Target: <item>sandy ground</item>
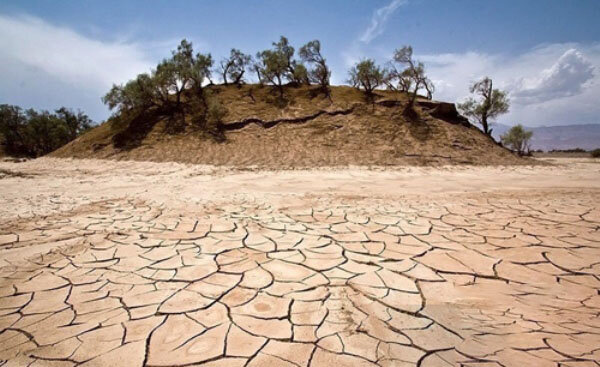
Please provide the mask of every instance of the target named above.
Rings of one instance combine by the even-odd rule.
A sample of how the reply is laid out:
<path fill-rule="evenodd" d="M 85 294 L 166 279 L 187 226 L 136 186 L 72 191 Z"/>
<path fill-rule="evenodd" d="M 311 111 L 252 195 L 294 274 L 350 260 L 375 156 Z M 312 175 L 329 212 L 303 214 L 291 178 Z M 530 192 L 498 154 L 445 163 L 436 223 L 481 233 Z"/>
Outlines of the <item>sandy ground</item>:
<path fill-rule="evenodd" d="M 552 158 L 552 166 L 486 167 L 384 167 L 279 171 L 241 170 L 179 164 L 43 158 L 21 163 L 0 162 L 0 366 L 330 366 L 550 366 L 600 366 L 600 160 Z"/>

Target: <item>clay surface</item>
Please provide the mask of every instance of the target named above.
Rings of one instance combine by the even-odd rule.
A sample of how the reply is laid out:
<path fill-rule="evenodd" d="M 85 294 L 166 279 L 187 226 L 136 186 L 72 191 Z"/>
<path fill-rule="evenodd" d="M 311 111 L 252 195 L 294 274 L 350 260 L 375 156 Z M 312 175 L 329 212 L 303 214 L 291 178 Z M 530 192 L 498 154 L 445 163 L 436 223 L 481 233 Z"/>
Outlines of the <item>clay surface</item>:
<path fill-rule="evenodd" d="M 307 171 L 244 171 L 183 164 L 44 159 L 20 163 L 0 163 L 0 292 L 0 366 L 528 366 L 583 367 L 600 365 L 600 163 L 592 160 L 558 160 L 556 166 L 326 169 Z"/>

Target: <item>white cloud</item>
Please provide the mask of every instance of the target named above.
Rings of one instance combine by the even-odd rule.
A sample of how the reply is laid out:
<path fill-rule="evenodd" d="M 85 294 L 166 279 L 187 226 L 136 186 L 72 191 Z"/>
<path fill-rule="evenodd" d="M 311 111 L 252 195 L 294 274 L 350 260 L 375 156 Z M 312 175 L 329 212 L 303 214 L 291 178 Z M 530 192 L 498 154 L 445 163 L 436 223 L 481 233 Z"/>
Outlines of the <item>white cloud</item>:
<path fill-rule="evenodd" d="M 459 54 L 443 54 L 416 56 L 417 59 L 425 63 L 429 76 L 432 80 L 436 88 L 436 98 L 444 100 L 453 101 L 461 99 L 467 96 L 469 92 L 469 85 L 474 81 L 479 79 L 483 76 L 488 75 L 489 71 L 494 69 L 499 60 L 497 56 L 484 54 L 476 52 L 467 52 Z"/>
<path fill-rule="evenodd" d="M 390 17 L 399 7 L 408 3 L 408 0 L 392 0 L 389 4 L 383 7 L 376 9 L 373 13 L 370 24 L 362 33 L 358 39 L 353 40 L 347 49 L 342 51 L 341 55 L 345 68 L 349 68 L 367 57 L 372 58 L 378 58 L 384 54 L 389 53 L 389 51 L 382 51 L 376 47 L 372 47 L 369 43 L 384 32 L 386 24 Z M 347 78 L 347 72 L 343 73 L 339 73 L 334 70 L 331 78 L 334 83 L 345 83 Z"/>
<path fill-rule="evenodd" d="M 25 15 L 10 16 L 0 13 L 0 103 L 16 104 L 26 108 L 32 107 L 38 109 L 54 109 L 63 105 L 72 108 L 81 108 L 95 120 L 100 121 L 109 116 L 109 112 L 100 99 L 113 83 L 122 83 L 143 72 L 148 72 L 160 58 L 169 55 L 169 50 L 174 49 L 179 40 L 160 40 L 142 43 L 123 40 L 102 40 L 87 36 L 68 28 L 55 25 L 36 17 Z M 199 43 L 201 49 L 205 44 Z"/>
<path fill-rule="evenodd" d="M 521 123 L 525 125 L 535 126 L 559 124 L 599 123 L 600 106 L 597 102 L 600 91 L 600 76 L 592 71 L 600 66 L 600 44 L 549 44 L 540 46 L 518 55 L 492 54 L 472 52 L 431 55 L 417 55 L 416 58 L 425 62 L 428 74 L 436 86 L 435 99 L 454 102 L 460 101 L 469 95 L 469 85 L 484 76 L 493 78 L 494 86 L 508 91 L 511 101 L 511 109 L 509 113 L 499 118 L 499 122 L 509 124 Z"/>
<path fill-rule="evenodd" d="M 81 85 L 86 85 L 97 90 L 105 90 L 114 82 L 122 82 L 143 71 L 149 70 L 152 64 L 140 45 L 131 43 L 109 42 L 91 39 L 81 35 L 69 29 L 56 26 L 30 16 L 21 16 L 11 17 L 0 15 L 0 51 L 3 57 L 17 61 L 25 67 L 36 69 L 52 76 L 57 76 L 66 82 Z"/>
<path fill-rule="evenodd" d="M 371 23 L 368 28 L 364 31 L 359 40 L 364 43 L 370 43 L 374 39 L 383 33 L 385 25 L 387 22 L 389 17 L 401 6 L 407 3 L 407 0 L 392 0 L 389 4 L 383 7 L 376 9 L 373 14 L 371 19 Z"/>
<path fill-rule="evenodd" d="M 575 49 L 569 49 L 549 68 L 545 69 L 537 76 L 526 78 L 521 78 L 513 88 L 512 94 L 518 103 L 529 104 L 544 102 L 554 99 L 578 95 L 581 94 L 585 86 L 594 76 L 594 65 L 582 55 L 583 54 Z"/>

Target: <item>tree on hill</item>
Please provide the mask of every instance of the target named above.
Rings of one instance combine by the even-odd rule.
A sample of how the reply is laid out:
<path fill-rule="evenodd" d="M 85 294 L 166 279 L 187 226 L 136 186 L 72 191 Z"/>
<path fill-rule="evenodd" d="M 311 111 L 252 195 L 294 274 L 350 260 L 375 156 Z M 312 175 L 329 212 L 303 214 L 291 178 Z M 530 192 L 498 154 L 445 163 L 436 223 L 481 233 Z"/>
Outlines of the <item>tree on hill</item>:
<path fill-rule="evenodd" d="M 283 85 L 285 81 L 294 83 L 298 85 L 303 84 L 310 84 L 309 75 L 305 66 L 293 58 L 296 50 L 289 43 L 287 37 L 281 36 L 279 41 L 273 43 L 273 48 L 258 53 L 252 67 L 257 74 L 260 83 L 269 83 L 277 87 L 282 97 L 283 95 Z"/>
<path fill-rule="evenodd" d="M 114 117 L 119 124 L 126 124 L 128 128 L 133 124 L 150 124 L 160 117 L 168 117 L 168 124 L 166 130 L 172 132 L 178 131 L 184 127 L 187 121 L 191 121 L 196 127 L 205 127 L 210 99 L 218 98 L 206 90 L 207 83 L 212 86 L 211 71 L 213 64 L 212 56 L 208 53 L 195 53 L 191 43 L 184 39 L 170 57 L 161 61 L 154 70 L 149 73 L 140 74 L 134 79 L 120 85 L 114 85 L 102 99 L 109 108 L 118 112 Z M 231 71 L 230 75 L 234 75 L 235 71 Z"/>
<path fill-rule="evenodd" d="M 250 65 L 250 69 L 255 73 L 256 73 L 258 84 L 262 86 L 266 81 L 262 74 L 262 71 L 265 67 L 263 60 L 261 56 L 261 52 L 258 52 L 255 57 L 251 58 Z"/>
<path fill-rule="evenodd" d="M 501 136 L 501 140 L 503 144 L 509 147 L 514 151 L 516 151 L 519 155 L 523 155 L 525 152 L 530 150 L 529 142 L 533 135 L 533 131 L 527 131 L 519 124 L 514 126 L 505 134 Z"/>
<path fill-rule="evenodd" d="M 212 57 L 210 53 L 197 53 L 195 57 L 192 61 L 191 70 L 191 78 L 193 82 L 192 86 L 197 96 L 203 98 L 203 90 L 205 81 L 208 80 L 210 84 L 213 84 L 211 78 L 211 69 L 213 65 L 213 61 Z"/>
<path fill-rule="evenodd" d="M 210 79 L 213 62 L 211 54 L 197 53 L 194 57 L 192 44 L 183 39 L 175 52 L 174 50 L 170 59 L 163 60 L 157 67 L 155 73 L 159 86 L 170 94 L 175 96 L 176 107 L 179 108 L 181 104 L 181 97 L 183 92 L 189 89 L 193 89 L 201 98 L 204 82 Z"/>
<path fill-rule="evenodd" d="M 312 69 L 308 73 L 310 81 L 321 86 L 321 87 L 329 96 L 329 89 L 331 72 L 326 64 L 326 60 L 321 53 L 321 46 L 320 41 L 314 40 L 309 42 L 300 48 L 299 53 L 300 58 L 306 63 L 314 65 Z"/>
<path fill-rule="evenodd" d="M 414 115 L 415 113 L 414 106 L 419 90 L 424 89 L 427 91 L 427 96 L 430 100 L 434 89 L 433 84 L 430 79 L 426 77 L 425 72 L 424 64 L 413 59 L 413 50 L 411 46 L 405 46 L 400 49 L 396 49 L 394 53 L 393 59 L 389 64 L 386 74 L 386 85 L 391 89 L 409 93 L 409 99 L 404 111 L 405 114 Z"/>
<path fill-rule="evenodd" d="M 349 71 L 349 83 L 357 89 L 362 89 L 367 93 L 368 98 L 372 98 L 374 90 L 381 85 L 382 85 L 385 78 L 385 71 L 375 63 L 375 61 L 371 59 L 366 59 L 355 64 Z"/>
<path fill-rule="evenodd" d="M 163 107 L 169 104 L 169 92 L 165 82 L 161 81 L 153 71 L 152 75 L 147 73 L 139 74 L 136 78 L 121 85 L 114 85 L 102 99 L 102 100 L 111 110 L 116 109 L 120 112 L 138 110 L 144 110 L 153 107 Z M 160 74 L 160 77 L 165 77 L 165 74 Z"/>
<path fill-rule="evenodd" d="M 463 103 L 457 105 L 458 109 L 466 116 L 474 120 L 481 125 L 485 134 L 491 136 L 492 130 L 490 127 L 490 121 L 503 114 L 509 111 L 509 100 L 506 92 L 498 89 L 493 89 L 493 82 L 489 77 L 486 77 L 474 83 L 470 89 L 470 93 L 479 95 L 482 98 L 478 100 L 470 97 Z"/>
<path fill-rule="evenodd" d="M 193 83 L 192 76 L 192 72 L 194 61 L 192 44 L 185 39 L 184 38 L 178 46 L 176 51 L 172 51 L 172 58 L 164 60 L 157 66 L 156 73 L 160 80 L 164 81 L 166 87 L 168 91 L 176 96 L 176 103 L 178 108 L 181 104 L 181 94 Z"/>
<path fill-rule="evenodd" d="M 258 70 L 258 72 L 261 82 L 267 82 L 277 87 L 281 96 L 283 96 L 283 84 L 287 74 L 287 61 L 281 53 L 271 50 L 265 50 L 257 54 L 257 60 L 255 64 Z"/>
<path fill-rule="evenodd" d="M 288 40 L 285 36 L 281 36 L 279 41 L 273 43 L 274 49 L 273 51 L 280 55 L 285 64 L 285 75 L 288 80 L 297 84 L 301 84 L 308 80 L 308 75 L 306 67 L 295 60 L 294 59 L 295 48 L 289 44 Z"/>
<path fill-rule="evenodd" d="M 91 127 L 92 122 L 89 117 L 80 111 L 76 113 L 64 107 L 59 108 L 54 114 L 47 111 L 36 111 L 32 109 L 24 110 L 17 106 L 7 105 L 0 105 L 0 135 L 4 137 L 4 143 L 9 154 L 22 155 L 33 157 L 41 156 L 55 150 L 73 140 Z"/>
<path fill-rule="evenodd" d="M 290 75 L 292 83 L 296 84 L 297 85 L 310 85 L 310 81 L 309 74 L 308 70 L 304 64 L 300 63 L 295 63 L 294 66 L 293 71 L 294 69 L 293 74 Z"/>
<path fill-rule="evenodd" d="M 220 72 L 222 77 L 223 83 L 227 85 L 230 79 L 233 84 L 237 85 L 242 84 L 244 75 L 246 70 L 250 65 L 251 60 L 251 56 L 243 53 L 239 49 L 232 48 L 230 52 L 230 56 L 228 58 L 224 58 L 220 63 Z"/>
<path fill-rule="evenodd" d="M 412 79 L 402 73 L 402 71 L 397 70 L 394 65 L 390 64 L 386 71 L 385 76 L 384 83 L 389 90 L 397 91 L 405 93 L 408 93 L 412 87 Z"/>
<path fill-rule="evenodd" d="M 192 44 L 184 39 L 173 53 L 171 58 L 162 60 L 150 74 L 146 73 L 140 74 L 134 79 L 122 85 L 114 85 L 111 89 L 102 99 L 104 103 L 108 105 L 109 109 L 117 109 L 121 112 L 135 110 L 145 110 L 152 107 L 158 108 L 165 111 L 174 109 L 179 112 L 183 112 L 183 104 L 182 97 L 189 90 L 193 91 L 197 97 L 203 99 L 203 91 L 205 80 L 210 80 L 211 70 L 213 63 L 211 55 L 198 53 L 194 56 Z"/>

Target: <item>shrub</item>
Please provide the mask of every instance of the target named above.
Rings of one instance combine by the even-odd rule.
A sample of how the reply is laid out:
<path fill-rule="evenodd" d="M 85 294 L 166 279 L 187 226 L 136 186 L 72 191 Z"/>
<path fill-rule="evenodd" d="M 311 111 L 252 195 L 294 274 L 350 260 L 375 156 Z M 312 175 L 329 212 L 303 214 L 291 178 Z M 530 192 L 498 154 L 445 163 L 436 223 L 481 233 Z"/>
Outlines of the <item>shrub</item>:
<path fill-rule="evenodd" d="M 228 112 L 226 108 L 219 100 L 215 98 L 211 98 L 208 103 L 207 112 L 207 121 L 210 126 L 218 126 L 222 123 L 224 118 Z"/>
<path fill-rule="evenodd" d="M 592 157 L 596 158 L 600 158 L 600 148 L 596 149 L 591 152 Z"/>
<path fill-rule="evenodd" d="M 520 155 L 523 155 L 526 151 L 529 152 L 529 141 L 533 135 L 533 131 L 526 131 L 521 124 L 514 126 L 505 134 L 501 136 L 502 143 L 507 146 L 510 147 Z"/>

